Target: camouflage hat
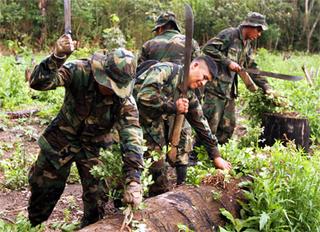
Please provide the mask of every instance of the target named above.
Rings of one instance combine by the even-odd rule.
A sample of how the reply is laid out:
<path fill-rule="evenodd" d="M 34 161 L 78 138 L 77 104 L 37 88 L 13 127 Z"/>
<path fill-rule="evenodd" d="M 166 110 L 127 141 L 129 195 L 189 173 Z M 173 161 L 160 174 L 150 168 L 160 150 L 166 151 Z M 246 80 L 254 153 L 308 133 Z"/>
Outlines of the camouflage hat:
<path fill-rule="evenodd" d="M 268 28 L 268 26 L 266 22 L 266 17 L 263 15 L 259 13 L 255 12 L 250 12 L 249 14 L 248 12 L 247 18 L 239 25 L 242 26 L 260 27 L 261 27 L 263 31 L 267 30 Z"/>
<path fill-rule="evenodd" d="M 121 98 L 127 97 L 131 95 L 134 83 L 133 78 L 134 80 L 136 69 L 137 63 L 136 58 L 131 52 L 123 48 L 118 48 L 105 55 L 101 53 L 96 53 L 92 56 L 91 60 L 91 64 L 93 72 L 94 77 L 98 84 L 107 87 L 111 89 Z"/>
<path fill-rule="evenodd" d="M 157 18 L 155 27 L 154 27 L 152 31 L 156 31 L 157 29 L 158 28 L 163 26 L 170 22 L 173 22 L 174 25 L 176 30 L 180 32 L 180 30 L 176 21 L 176 17 L 174 13 L 169 11 L 164 13 L 163 13 Z"/>

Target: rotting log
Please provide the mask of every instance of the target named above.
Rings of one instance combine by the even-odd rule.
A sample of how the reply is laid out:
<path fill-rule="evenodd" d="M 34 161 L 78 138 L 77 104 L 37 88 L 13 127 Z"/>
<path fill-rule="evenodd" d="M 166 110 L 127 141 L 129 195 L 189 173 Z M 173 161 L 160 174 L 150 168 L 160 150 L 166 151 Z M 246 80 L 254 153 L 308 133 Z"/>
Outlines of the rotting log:
<path fill-rule="evenodd" d="M 10 119 L 16 119 L 28 117 L 32 116 L 39 112 L 39 110 L 37 109 L 32 109 L 28 110 L 23 110 L 19 111 L 7 112 L 6 113 Z"/>
<path fill-rule="evenodd" d="M 234 217 L 238 217 L 240 208 L 238 200 L 243 200 L 243 195 L 241 190 L 238 186 L 239 180 L 232 180 L 228 182 L 217 181 L 215 186 L 203 185 L 199 187 L 189 186 L 181 186 L 176 188 L 169 192 L 145 200 L 145 209 L 135 212 L 134 219 L 147 226 L 145 231 L 152 232 L 170 232 L 179 231 L 177 224 L 183 224 L 193 231 L 206 232 L 218 231 L 219 226 L 223 226 L 227 221 L 220 213 L 220 208 L 224 208 L 233 214 Z M 81 232 L 91 232 L 120 231 L 123 219 L 123 215 L 112 215 L 96 223 L 82 229 Z M 221 196 L 218 200 L 214 200 L 213 196 L 213 192 L 217 193 Z"/>
<path fill-rule="evenodd" d="M 259 145 L 264 147 L 265 145 L 272 146 L 276 140 L 281 140 L 285 144 L 289 141 L 294 141 L 297 148 L 301 147 L 307 152 L 309 151 L 310 143 L 310 129 L 309 124 L 307 119 L 299 117 L 296 112 L 295 114 L 294 112 L 290 114 L 279 114 L 267 113 L 263 115 L 262 120 L 262 125 L 264 128 L 261 141 Z"/>

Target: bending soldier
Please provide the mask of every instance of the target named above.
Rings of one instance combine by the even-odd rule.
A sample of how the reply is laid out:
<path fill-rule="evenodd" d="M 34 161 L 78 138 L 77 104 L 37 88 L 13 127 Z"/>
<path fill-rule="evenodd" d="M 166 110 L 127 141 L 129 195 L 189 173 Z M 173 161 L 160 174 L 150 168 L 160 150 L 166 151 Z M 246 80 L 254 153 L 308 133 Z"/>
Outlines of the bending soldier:
<path fill-rule="evenodd" d="M 176 64 L 182 65 L 184 64 L 185 48 L 185 35 L 181 34 L 174 12 L 165 12 L 160 14 L 153 29 L 156 36 L 152 39 L 144 43 L 141 50 L 141 54 L 138 61 L 139 64 L 137 73 L 140 74 L 146 70 L 152 65 L 159 62 L 172 62 Z M 190 154 L 192 147 L 192 130 L 188 122 L 186 120 L 183 127 L 183 138 L 180 142 L 180 146 L 185 148 L 180 150 L 180 152 L 184 152 L 186 154 L 180 154 L 180 157 L 185 157 L 185 160 L 180 162 L 176 164 L 177 184 L 184 182 L 186 169 L 185 167 L 188 162 L 188 154 Z M 200 55 L 200 49 L 198 44 L 194 39 L 192 42 L 192 57 L 194 58 Z M 173 119 L 173 117 L 170 117 L 169 120 Z M 139 75 L 137 78 L 140 79 Z"/>
<path fill-rule="evenodd" d="M 47 220 L 64 190 L 65 184 L 70 171 L 71 164 L 75 162 L 79 173 L 83 190 L 82 198 L 84 206 L 84 213 L 81 223 L 81 228 L 102 218 L 104 213 L 102 199 L 105 193 L 101 182 L 90 174 L 90 168 L 100 163 L 99 156 L 101 141 L 110 131 L 115 122 L 119 123 L 120 146 L 123 153 L 124 164 L 123 169 L 126 184 L 124 197 L 124 201 L 135 206 L 141 202 L 142 196 L 140 181 L 141 170 L 143 166 L 142 133 L 138 118 L 138 112 L 135 101 L 131 94 L 136 67 L 136 60 L 132 53 L 122 48 L 117 49 L 107 54 L 96 53 L 90 58 L 64 63 L 74 49 L 73 42 L 70 35 L 64 35 L 57 41 L 54 53 L 42 61 L 34 70 L 29 81 L 31 88 L 42 91 L 51 90 L 61 86 L 66 89 L 64 102 L 60 111 L 56 117 L 45 130 L 39 139 L 40 153 L 29 174 L 29 182 L 31 189 L 31 195 L 28 208 L 30 223 L 35 226 Z"/>
<path fill-rule="evenodd" d="M 140 116 L 140 120 L 144 133 L 144 137 L 147 142 L 148 150 L 146 156 L 150 155 L 151 151 L 155 150 L 161 153 L 163 147 L 168 146 L 169 126 L 169 118 L 174 116 L 179 113 L 184 113 L 187 120 L 205 145 L 209 156 L 213 161 L 214 166 L 221 169 L 231 169 L 231 164 L 221 158 L 218 150 L 216 137 L 211 132 L 207 121 L 203 114 L 201 106 L 194 92 L 194 89 L 204 86 L 206 82 L 212 80 L 216 75 L 216 66 L 214 61 L 208 56 L 201 56 L 194 59 L 190 65 L 190 71 L 188 79 L 188 90 L 186 98 L 180 98 L 183 70 L 182 66 L 167 62 L 154 65 L 139 77 L 144 80 L 141 86 L 135 86 L 135 88 L 140 88 L 137 95 L 137 102 Z M 150 197 L 168 191 L 165 161 L 163 157 L 159 161 L 155 162 L 151 168 L 151 173 L 155 182 L 150 188 Z M 179 184 L 185 180 L 188 158 L 188 156 L 184 157 L 181 155 L 186 154 L 179 143 L 176 166 L 184 170 L 179 173 L 177 183 Z M 181 132 L 182 141 L 185 132 Z"/>

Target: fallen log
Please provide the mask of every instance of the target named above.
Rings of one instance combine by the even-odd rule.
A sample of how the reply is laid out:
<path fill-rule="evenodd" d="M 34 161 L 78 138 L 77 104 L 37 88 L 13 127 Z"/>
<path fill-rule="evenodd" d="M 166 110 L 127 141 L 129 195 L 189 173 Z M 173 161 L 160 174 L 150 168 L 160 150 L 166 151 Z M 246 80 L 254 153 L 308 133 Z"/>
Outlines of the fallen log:
<path fill-rule="evenodd" d="M 18 111 L 6 112 L 6 113 L 10 119 L 16 119 L 30 117 L 34 115 L 40 111 L 37 109 L 31 109 L 29 110 L 22 110 Z"/>
<path fill-rule="evenodd" d="M 146 229 L 142 231 L 170 232 L 179 231 L 178 225 L 184 225 L 191 230 L 201 232 L 218 231 L 219 226 L 225 225 L 226 219 L 220 213 L 220 208 L 225 208 L 235 217 L 239 217 L 240 206 L 237 200 L 243 200 L 242 190 L 238 187 L 239 180 L 232 180 L 229 182 L 218 182 L 213 186 L 203 185 L 199 187 L 189 186 L 181 186 L 176 188 L 171 191 L 155 197 L 149 198 L 144 201 L 146 207 L 142 210 L 135 212 L 134 220 L 141 224 L 144 224 Z M 96 223 L 82 229 L 81 232 L 93 232 L 120 231 L 124 216 L 120 214 L 107 217 Z M 214 197 L 218 194 L 220 196 L 218 199 Z"/>

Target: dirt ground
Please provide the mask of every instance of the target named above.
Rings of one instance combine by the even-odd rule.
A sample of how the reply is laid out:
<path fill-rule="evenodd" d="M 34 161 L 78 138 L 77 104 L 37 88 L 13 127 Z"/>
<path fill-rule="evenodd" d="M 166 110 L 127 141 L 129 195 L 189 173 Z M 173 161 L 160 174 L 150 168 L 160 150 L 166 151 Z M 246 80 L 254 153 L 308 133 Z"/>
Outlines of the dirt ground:
<path fill-rule="evenodd" d="M 40 119 L 32 115 L 31 117 L 15 119 L 0 119 L 0 149 L 2 152 L 1 160 L 7 159 L 14 154 L 13 153 L 15 144 L 20 144 L 20 148 L 28 159 L 35 160 L 39 150 L 39 148 L 36 141 L 43 130 L 46 126 Z M 66 222 L 66 224 L 73 222 L 80 221 L 83 214 L 83 209 L 81 197 L 82 189 L 80 184 L 67 184 L 63 194 L 49 219 L 45 223 L 46 227 L 46 231 L 50 232 L 53 231 L 61 231 L 52 229 L 52 226 L 60 222 Z M 20 190 L 11 190 L 4 187 L 3 184 L 4 179 L 3 170 L 0 169 L 0 218 L 9 222 L 14 222 L 18 214 L 22 212 L 27 217 L 27 206 L 30 193 L 27 187 Z M 171 171 L 171 180 L 175 177 L 174 171 Z M 240 134 L 243 133 L 241 126 L 239 129 Z M 173 181 L 170 181 L 173 189 Z M 111 205 L 109 205 L 109 211 L 110 209 Z"/>
<path fill-rule="evenodd" d="M 0 119 L 0 148 L 3 152 L 1 159 L 7 159 L 12 155 L 14 146 L 18 143 L 21 147 L 19 148 L 24 152 L 25 156 L 34 160 L 39 152 L 39 148 L 36 141 L 39 136 L 46 125 L 41 125 L 41 120 L 36 117 L 32 117 L 28 118 L 12 119 L 4 121 Z M 83 213 L 83 209 L 81 197 L 82 193 L 82 189 L 80 184 L 67 184 L 64 192 L 48 221 L 45 223 L 47 232 L 56 231 L 50 228 L 50 227 L 58 222 L 72 222 L 79 221 L 81 218 Z M 2 185 L 4 179 L 2 170 L 0 168 L 0 218 L 9 222 L 14 222 L 18 214 L 22 212 L 23 214 L 27 216 L 27 206 L 30 193 L 27 187 L 21 190 L 14 190 L 14 191 L 4 188 Z"/>

